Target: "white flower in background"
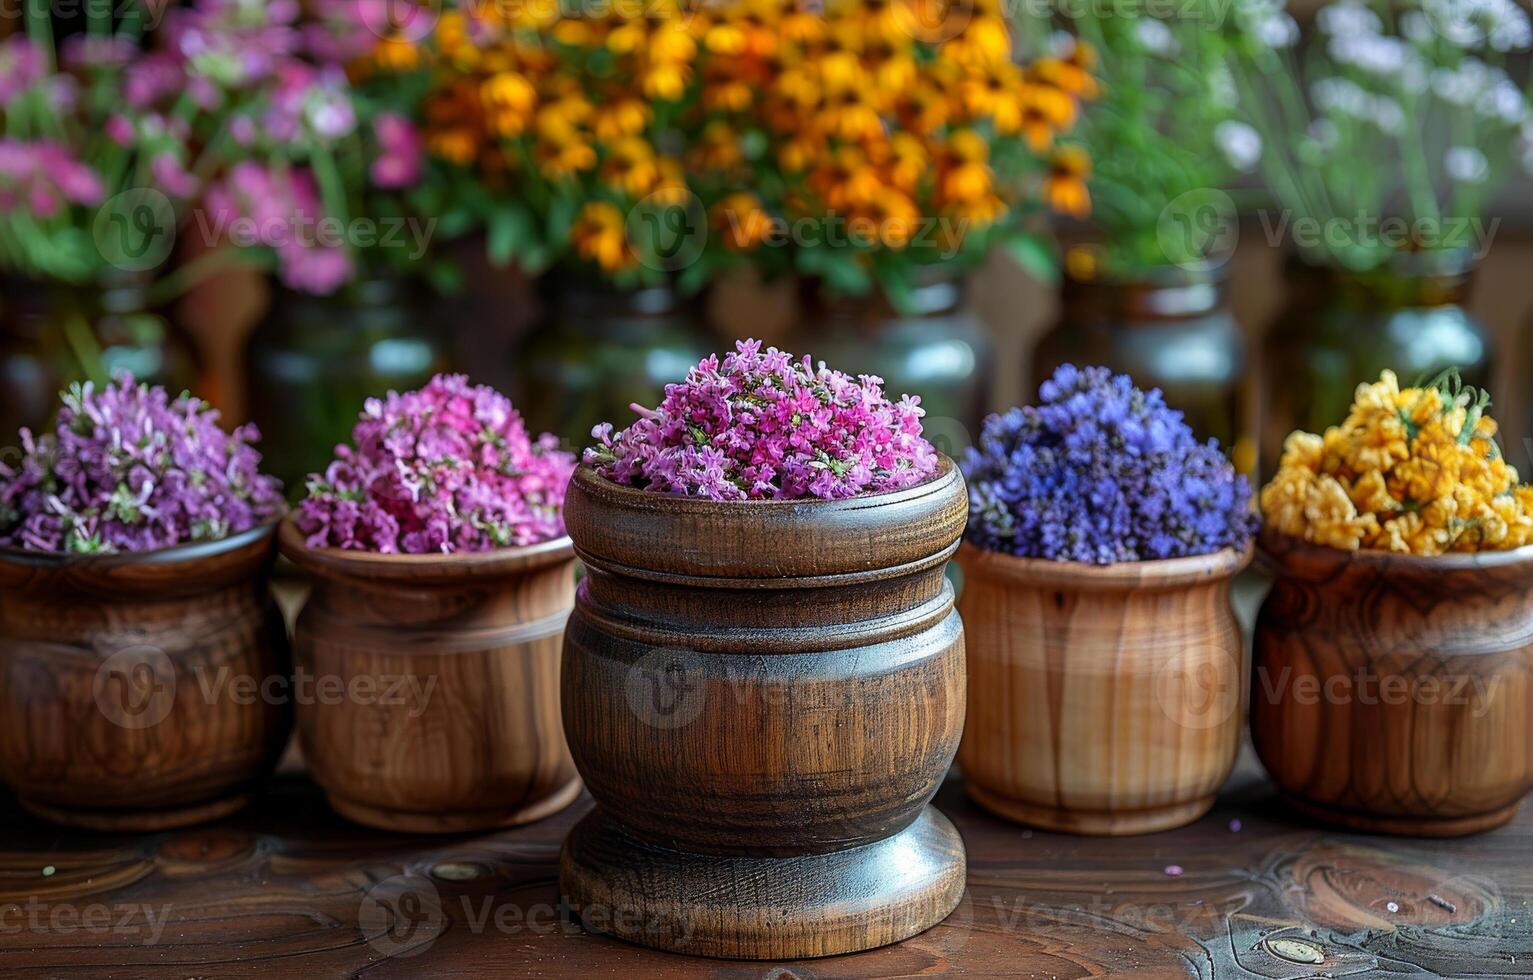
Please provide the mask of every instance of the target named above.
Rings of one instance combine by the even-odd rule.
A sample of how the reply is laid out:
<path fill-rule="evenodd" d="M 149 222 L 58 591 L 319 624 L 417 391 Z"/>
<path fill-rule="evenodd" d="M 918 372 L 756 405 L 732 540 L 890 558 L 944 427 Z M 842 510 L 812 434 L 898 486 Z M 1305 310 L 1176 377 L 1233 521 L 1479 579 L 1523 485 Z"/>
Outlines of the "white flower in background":
<path fill-rule="evenodd" d="M 1207 76 L 1208 96 L 1213 105 L 1226 108 L 1232 108 L 1238 103 L 1238 92 L 1235 80 L 1227 65 L 1221 63 L 1211 66 Z"/>
<path fill-rule="evenodd" d="M 1052 55 L 1061 58 L 1068 58 L 1074 53 L 1076 45 L 1076 39 L 1069 31 L 1057 30 L 1051 34 L 1048 47 Z"/>
<path fill-rule="evenodd" d="M 1318 118 L 1313 120 L 1307 128 L 1307 137 L 1318 150 L 1328 152 L 1335 147 L 1339 139 L 1339 133 L 1335 124 L 1332 120 L 1325 118 Z"/>
<path fill-rule="evenodd" d="M 1404 37 L 1417 44 L 1424 45 L 1433 41 L 1437 36 L 1427 16 L 1420 11 L 1412 10 L 1403 14 L 1400 20 L 1401 31 Z"/>
<path fill-rule="evenodd" d="M 1510 125 L 1520 124 L 1527 116 L 1527 106 L 1522 91 L 1509 78 L 1500 78 L 1475 101 L 1476 111 L 1482 116 L 1499 120 Z"/>
<path fill-rule="evenodd" d="M 1320 31 L 1334 37 L 1341 37 L 1372 34 L 1377 35 L 1381 30 L 1383 25 L 1377 14 L 1366 6 L 1354 0 L 1342 0 L 1342 2 L 1331 4 L 1321 9 L 1317 15 L 1316 23 Z"/>
<path fill-rule="evenodd" d="M 1340 64 L 1355 67 L 1367 73 L 1380 76 L 1394 75 L 1402 71 L 1407 63 L 1411 49 L 1407 43 L 1393 37 L 1367 33 L 1353 34 L 1336 33 L 1329 41 L 1328 50 L 1333 60 Z"/>
<path fill-rule="evenodd" d="M 1358 84 L 1346 78 L 1334 77 L 1319 79 L 1311 87 L 1311 96 L 1316 105 L 1324 110 L 1359 119 L 1367 118 L 1372 105 L 1372 96 Z"/>
<path fill-rule="evenodd" d="M 1431 73 L 1431 89 L 1441 100 L 1456 106 L 1467 107 L 1475 103 L 1496 81 L 1506 76 L 1498 69 L 1492 69 L 1476 58 L 1466 56 L 1456 69 L 1439 68 Z"/>
<path fill-rule="evenodd" d="M 1373 122 L 1386 133 L 1397 134 L 1403 131 L 1407 122 L 1405 113 L 1398 101 L 1391 97 L 1379 95 L 1373 97 Z"/>
<path fill-rule="evenodd" d="M 1286 49 L 1294 46 L 1299 40 L 1300 32 L 1296 21 L 1286 11 L 1277 11 L 1271 15 L 1261 20 L 1256 26 L 1256 35 L 1259 41 L 1266 46 L 1275 49 Z"/>
<path fill-rule="evenodd" d="M 1135 24 L 1136 37 L 1145 50 L 1159 57 L 1171 57 L 1177 54 L 1180 49 L 1175 37 L 1164 21 L 1151 17 L 1141 17 Z"/>
<path fill-rule="evenodd" d="M 1533 30 L 1527 13 L 1513 0 L 1422 0 L 1422 8 L 1435 34 L 1462 48 L 1477 48 L 1485 44 L 1499 52 L 1522 50 L 1533 44 Z"/>
<path fill-rule="evenodd" d="M 1260 160 L 1263 146 L 1261 137 L 1255 129 L 1246 123 L 1227 119 L 1217 125 L 1214 132 L 1215 141 L 1232 166 L 1238 171 L 1251 171 Z"/>
<path fill-rule="evenodd" d="M 1489 164 L 1484 154 L 1478 148 L 1458 146 L 1450 148 L 1445 155 L 1444 167 L 1449 178 L 1459 183 L 1481 183 L 1487 178 L 1489 171 Z"/>

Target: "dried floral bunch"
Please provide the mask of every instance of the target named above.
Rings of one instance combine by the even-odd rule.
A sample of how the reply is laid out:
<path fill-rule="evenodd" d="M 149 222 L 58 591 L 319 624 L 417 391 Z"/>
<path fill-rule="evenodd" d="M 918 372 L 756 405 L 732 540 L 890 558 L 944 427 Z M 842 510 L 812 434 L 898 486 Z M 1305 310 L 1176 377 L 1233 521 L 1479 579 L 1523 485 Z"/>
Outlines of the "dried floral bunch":
<path fill-rule="evenodd" d="M 1072 212 L 1085 207 L 1078 166 L 1047 167 L 1053 137 L 1073 125 L 1088 74 L 1067 58 L 1045 58 L 1026 66 L 1015 63 L 1009 26 L 997 0 L 836 0 L 813 6 L 792 0 L 658 1 L 579 8 L 555 3 L 462 5 L 441 15 L 429 43 L 415 43 L 405 31 L 378 49 L 379 70 L 422 72 L 432 80 L 425 129 L 429 151 L 472 171 L 485 200 L 475 211 L 485 220 L 492 257 L 535 270 L 555 260 L 580 262 L 623 285 L 676 273 L 684 286 L 705 283 L 714 269 L 752 263 L 768 272 L 809 273 L 846 292 L 905 288 L 915 264 L 979 261 L 990 247 L 1030 241 L 1023 220 L 1047 199 Z"/>
<path fill-rule="evenodd" d="M 185 394 L 172 401 L 163 388 L 139 384 L 126 374 L 99 391 L 88 381 L 63 393 L 54 433 L 37 436 L 21 430 L 23 457 L 16 468 L 0 462 L 0 546 L 50 552 L 87 553 L 143 552 L 190 542 L 217 540 L 276 519 L 283 507 L 280 481 L 259 472 L 258 432 L 250 425 L 227 434 L 218 424 L 219 414 L 206 403 Z"/>
<path fill-rule="evenodd" d="M 410 554 L 470 552 L 533 544 L 562 536 L 565 489 L 576 463 L 573 454 L 560 451 L 554 435 L 530 439 L 520 415 L 507 398 L 487 386 L 471 386 L 463 375 L 439 375 L 419 391 L 368 400 L 353 433 L 354 446 L 337 446 L 336 457 L 323 474 L 313 474 L 294 520 L 310 546 Z"/>
<path fill-rule="evenodd" d="M 968 539 L 981 547 L 1024 557 L 1101 564 L 1180 557 L 1245 547 L 1257 527 L 1248 480 L 1237 473 L 1213 440 L 1199 444 L 1179 412 L 1167 407 L 1158 389 L 1142 392 L 1128 378 L 1099 367 L 1079 368 L 1066 364 L 1039 388 L 1040 405 L 1014 409 L 987 419 L 977 446 L 967 450 L 962 466 L 971 491 Z"/>
<path fill-rule="evenodd" d="M 585 451 L 585 459 L 599 474 L 615 482 L 658 492 L 723 500 L 841 498 L 900 489 L 930 479 L 938 469 L 937 451 L 922 437 L 920 398 L 907 395 L 894 403 L 883 395 L 880 378 L 863 374 L 857 379 L 770 347 L 763 352 L 759 340 L 742 340 L 722 360 L 711 354 L 690 371 L 684 383 L 667 385 L 665 400 L 655 411 L 633 406 L 643 417 L 616 435 L 608 422 L 592 431 L 599 444 Z"/>
<path fill-rule="evenodd" d="M 1359 384 L 1348 419 L 1320 435 L 1296 431 L 1287 438 L 1279 471 L 1261 492 L 1261 507 L 1268 525 L 1279 532 L 1338 549 L 1381 549 L 1431 556 L 1451 551 L 1505 550 L 1533 543 L 1533 487 L 1518 484 L 1518 472 L 1504 461 L 1494 440 L 1498 425 L 1487 413 L 1490 398 L 1483 392 L 1461 384 L 1453 371 L 1425 386 L 1401 388 L 1393 372 L 1385 370 L 1376 384 Z"/>

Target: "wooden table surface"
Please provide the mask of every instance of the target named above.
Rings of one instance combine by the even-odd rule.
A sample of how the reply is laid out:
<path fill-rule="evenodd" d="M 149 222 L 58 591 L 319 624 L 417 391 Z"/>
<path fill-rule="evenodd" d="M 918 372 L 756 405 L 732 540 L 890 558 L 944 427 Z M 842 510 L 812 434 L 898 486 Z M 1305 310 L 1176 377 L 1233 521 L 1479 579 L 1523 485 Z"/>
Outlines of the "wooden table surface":
<path fill-rule="evenodd" d="M 1533 810 L 1502 830 L 1460 841 L 1369 838 L 1310 826 L 1282 809 L 1248 753 L 1212 815 L 1182 830 L 1140 838 L 1086 839 L 1025 830 L 991 817 L 967 801 L 955 775 L 936 799 L 965 837 L 969 858 L 968 890 L 958 910 L 943 924 L 902 944 L 858 955 L 779 964 L 718 961 L 663 954 L 587 933 L 560 913 L 557 880 L 559 840 L 590 804 L 588 797 L 543 823 L 486 836 L 431 838 L 386 835 L 349 824 L 329 812 L 314 785 L 291 763 L 253 809 L 217 824 L 174 832 L 122 837 L 65 831 L 24 816 L 8 800 L 0 804 L 0 975 L 18 976 L 557 977 L 904 977 L 941 975 L 1061 978 L 1098 977 L 1512 976 L 1533 972 Z M 1294 962 L 1319 949 L 1323 963 Z"/>

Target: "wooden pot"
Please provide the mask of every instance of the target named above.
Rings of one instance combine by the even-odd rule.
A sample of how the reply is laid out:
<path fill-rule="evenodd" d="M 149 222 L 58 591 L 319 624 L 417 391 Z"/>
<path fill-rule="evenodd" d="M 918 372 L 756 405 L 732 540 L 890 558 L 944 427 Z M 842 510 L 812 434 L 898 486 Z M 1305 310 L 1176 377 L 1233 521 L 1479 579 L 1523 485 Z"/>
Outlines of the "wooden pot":
<path fill-rule="evenodd" d="M 291 668 L 285 628 L 266 578 L 274 553 L 273 525 L 218 540 L 138 554 L 83 556 L 0 550 L 0 774 L 27 810 L 54 822 L 91 829 L 148 831 L 185 826 L 233 813 L 251 800 L 253 788 L 272 771 L 290 732 L 290 711 L 283 699 L 262 697 L 262 690 L 283 692 Z"/>
<path fill-rule="evenodd" d="M 281 529 L 281 552 L 312 576 L 314 588 L 295 626 L 298 731 L 309 770 L 337 812 L 367 826 L 409 833 L 451 833 L 484 830 L 536 821 L 569 806 L 581 789 L 558 720 L 558 680 L 561 639 L 573 596 L 573 550 L 567 537 L 527 547 L 448 555 L 391 555 L 308 547 L 290 518 Z"/>
<path fill-rule="evenodd" d="M 952 761 L 964 719 L 963 631 L 943 571 L 967 520 L 963 478 L 945 457 L 940 475 L 915 488 L 849 500 L 717 502 L 668 496 L 614 485 L 582 466 L 574 475 L 566 504 L 566 522 L 587 570 L 566 635 L 562 689 L 564 725 L 577 766 L 598 806 L 567 838 L 561 861 L 561 886 L 588 925 L 644 945 L 699 955 L 769 959 L 821 956 L 872 948 L 916 934 L 945 918 L 961 897 L 966 872 L 963 844 L 948 820 L 928 805 Z"/>
<path fill-rule="evenodd" d="M 1255 748 L 1291 805 L 1315 818 L 1370 832 L 1455 837 L 1508 823 L 1533 784 L 1533 548 L 1423 558 L 1377 551 L 1342 552 L 1264 530 L 1260 539 L 1262 558 L 1277 578 L 1260 611 L 1255 636 L 1251 719 Z"/>
<path fill-rule="evenodd" d="M 1106 836 L 1147 833 L 1185 825 L 1208 811 L 1233 766 L 1239 742 L 1246 677 L 1242 637 L 1230 601 L 1231 579 L 1251 561 L 1251 548 L 1190 557 L 1099 566 L 1010 556 L 965 544 L 957 556 L 965 577 L 959 606 L 968 630 L 968 721 L 958 758 L 969 796 L 986 808 L 1009 819 L 1053 830 Z"/>

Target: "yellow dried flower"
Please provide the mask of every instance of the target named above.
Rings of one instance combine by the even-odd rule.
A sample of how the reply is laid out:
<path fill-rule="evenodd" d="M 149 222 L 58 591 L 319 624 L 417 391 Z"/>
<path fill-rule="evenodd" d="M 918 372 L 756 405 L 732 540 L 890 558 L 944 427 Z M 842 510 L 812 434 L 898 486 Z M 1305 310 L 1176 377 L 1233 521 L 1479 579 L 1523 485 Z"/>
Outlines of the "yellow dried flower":
<path fill-rule="evenodd" d="M 1460 384 L 1454 372 L 1425 387 L 1401 388 L 1394 373 L 1385 370 L 1377 382 L 1358 385 L 1347 419 L 1320 435 L 1296 431 L 1288 437 L 1277 475 L 1261 490 L 1260 501 L 1265 520 L 1276 531 L 1329 547 L 1382 549 L 1418 555 L 1435 555 L 1450 551 L 1501 550 L 1533 544 L 1533 488 L 1517 485 L 1517 471 L 1503 460 L 1494 439 L 1498 426 L 1486 413 L 1490 400 L 1481 392 Z"/>

